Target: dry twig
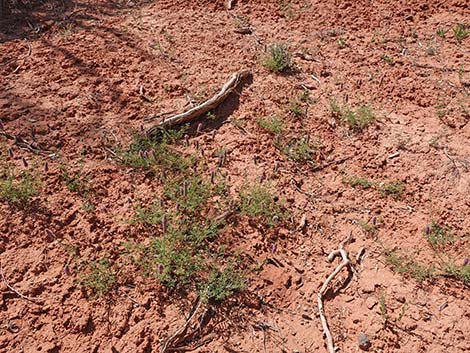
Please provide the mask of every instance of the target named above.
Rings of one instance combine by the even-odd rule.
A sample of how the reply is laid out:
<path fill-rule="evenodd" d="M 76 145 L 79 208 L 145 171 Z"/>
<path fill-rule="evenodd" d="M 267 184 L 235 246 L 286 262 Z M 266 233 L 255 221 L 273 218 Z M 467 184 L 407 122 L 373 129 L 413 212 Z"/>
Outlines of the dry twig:
<path fill-rule="evenodd" d="M 164 128 L 168 128 L 188 122 L 208 112 L 216 107 L 226 99 L 240 83 L 245 78 L 250 75 L 250 71 L 246 70 L 241 71 L 233 74 L 218 93 L 203 103 L 192 108 L 187 111 L 170 117 L 151 127 L 146 131 L 150 134 L 154 134 L 158 129 Z"/>
<path fill-rule="evenodd" d="M 20 293 L 19 291 L 9 284 L 5 277 L 2 265 L 0 261 L 0 272 L 2 279 L 2 280 L 6 287 L 15 293 L 21 298 L 27 300 L 31 302 L 36 303 L 36 300 Z"/>
<path fill-rule="evenodd" d="M 323 330 L 327 340 L 327 345 L 329 353 L 335 353 L 335 348 L 332 335 L 328 327 L 327 319 L 326 318 L 323 303 L 323 297 L 327 290 L 328 285 L 341 270 L 346 267 L 350 267 L 350 262 L 347 251 L 344 248 L 345 244 L 349 242 L 351 238 L 351 233 L 347 239 L 342 242 L 339 246 L 337 250 L 332 251 L 327 258 L 329 262 L 332 262 L 337 256 L 341 256 L 342 261 L 336 268 L 328 277 L 323 284 L 318 294 L 318 306 L 320 318 L 322 324 Z"/>

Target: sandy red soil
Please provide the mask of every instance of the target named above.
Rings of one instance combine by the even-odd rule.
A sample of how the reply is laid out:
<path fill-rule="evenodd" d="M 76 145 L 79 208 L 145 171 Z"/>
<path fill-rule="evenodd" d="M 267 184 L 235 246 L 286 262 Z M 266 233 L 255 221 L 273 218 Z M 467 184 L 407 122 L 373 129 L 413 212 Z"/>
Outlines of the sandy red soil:
<path fill-rule="evenodd" d="M 325 259 L 351 231 L 354 241 L 345 247 L 353 260 L 361 247 L 366 249 L 352 279 L 345 286 L 346 270 L 334 279 L 325 298 L 325 310 L 336 345 L 342 352 L 358 352 L 358 334 L 365 333 L 371 341 L 370 352 L 470 352 L 470 312 L 468 287 L 461 279 L 439 275 L 420 281 L 387 265 L 386 249 L 409 256 L 421 265 L 441 269 L 445 260 L 460 265 L 470 253 L 470 36 L 458 42 L 452 31 L 459 22 L 470 26 L 470 7 L 465 0 L 425 1 L 257 1 L 241 0 L 228 12 L 223 1 L 88 1 L 57 2 L 53 0 L 4 16 L 0 29 L 0 118 L 5 132 L 30 140 L 55 155 L 31 153 L 1 136 L 2 158 L 9 147 L 14 153 L 9 157 L 21 170 L 23 158 L 41 171 L 42 189 L 32 202 L 34 207 L 18 208 L 3 200 L 0 204 L 0 258 L 3 276 L 0 301 L 0 352 L 159 352 L 166 338 L 182 326 L 196 294 L 178 296 L 126 263 L 124 242 L 146 242 L 153 232 L 128 224 L 136 199 L 148 204 L 159 187 L 145 172 L 121 165 L 108 150 L 117 144 L 127 145 L 149 115 L 159 112 L 186 110 L 189 96 L 210 97 L 236 71 L 250 68 L 253 78 L 242 86 L 238 96 L 214 112 L 239 124 L 225 123 L 216 127 L 204 126 L 202 134 L 189 138 L 204 150 L 208 165 L 218 165 L 217 151 L 225 146 L 228 158 L 220 171 L 230 179 L 230 192 L 236 195 L 247 182 L 258 182 L 261 176 L 276 190 L 292 217 L 275 228 L 263 228 L 244 219 L 229 225 L 220 241 L 241 254 L 251 270 L 246 278 L 246 291 L 206 310 L 213 313 L 208 324 L 202 325 L 203 318 L 189 328 L 191 339 L 180 341 L 180 347 L 197 352 L 327 352 L 317 308 L 317 291 L 336 266 Z M 258 127 L 257 118 L 274 115 L 287 116 L 289 135 L 306 133 L 320 145 L 311 162 L 289 161 L 273 144 L 273 137 Z M 81 285 L 83 263 L 106 257 L 121 267 L 117 285 L 106 295 L 93 299 Z M 373 107 L 378 120 L 359 133 L 332 116 L 329 103 L 334 98 L 353 107 L 363 103 Z M 273 74 L 259 64 L 265 48 L 276 41 L 289 44 L 295 68 L 290 74 Z M 84 209 L 84 199 L 67 188 L 60 173 L 64 164 L 88 177 L 92 186 L 93 211 Z M 424 229 L 434 220 L 452 233 L 452 241 L 435 249 L 426 241 Z M 288 103 L 306 90 L 312 99 L 301 106 L 308 111 L 300 120 L 289 116 Z M 400 199 L 379 195 L 380 182 L 399 181 L 405 188 Z M 346 180 L 352 176 L 365 177 L 377 183 L 369 189 L 354 188 Z M 250 22 L 252 34 L 237 34 L 235 15 Z M 178 142 L 175 148 L 185 154 L 195 153 L 195 149 Z M 368 233 L 359 224 L 377 222 L 375 234 Z M 383 308 L 385 304 L 389 323 L 384 325 Z M 151 102 L 139 95 L 141 85 Z M 6 284 L 31 299 L 23 299 Z M 442 38 L 437 33 L 439 28 L 447 30 Z M 307 225 L 298 229 L 303 217 Z"/>

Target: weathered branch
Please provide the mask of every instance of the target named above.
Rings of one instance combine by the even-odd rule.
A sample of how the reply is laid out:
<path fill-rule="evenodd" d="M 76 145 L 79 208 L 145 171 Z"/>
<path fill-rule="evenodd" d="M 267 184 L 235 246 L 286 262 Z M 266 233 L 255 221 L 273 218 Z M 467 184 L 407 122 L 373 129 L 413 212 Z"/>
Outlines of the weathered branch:
<path fill-rule="evenodd" d="M 323 301 L 323 297 L 327 290 L 329 284 L 334 278 L 344 267 L 350 267 L 350 262 L 347 251 L 344 248 L 345 243 L 347 243 L 351 237 L 351 234 L 346 240 L 341 243 L 338 249 L 331 252 L 327 258 L 329 262 L 332 262 L 337 256 L 341 256 L 342 261 L 324 282 L 318 294 L 318 306 L 320 318 L 322 324 L 323 330 L 327 340 L 327 345 L 329 353 L 335 353 L 335 348 L 332 335 L 328 327 L 326 316 L 324 310 Z"/>
<path fill-rule="evenodd" d="M 245 78 L 250 75 L 250 70 L 243 70 L 233 74 L 218 93 L 200 105 L 196 106 L 185 112 L 172 116 L 147 129 L 148 134 L 153 134 L 159 129 L 164 128 L 168 128 L 188 122 L 208 112 L 216 107 L 225 100 L 240 83 Z"/>

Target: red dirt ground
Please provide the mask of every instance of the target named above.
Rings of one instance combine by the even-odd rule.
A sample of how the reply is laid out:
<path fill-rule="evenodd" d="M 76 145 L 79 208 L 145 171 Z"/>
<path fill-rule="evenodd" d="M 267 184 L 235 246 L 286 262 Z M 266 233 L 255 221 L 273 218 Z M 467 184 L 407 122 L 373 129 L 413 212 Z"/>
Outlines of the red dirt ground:
<path fill-rule="evenodd" d="M 0 352 L 159 352 L 166 338 L 182 326 L 195 294 L 178 297 L 131 266 L 125 267 L 123 242 L 145 242 L 152 234 L 124 221 L 132 216 L 134 199 L 150 203 L 159 186 L 144 172 L 122 166 L 108 151 L 114 144 L 128 144 L 147 116 L 157 112 L 186 110 L 189 96 L 210 97 L 236 71 L 250 68 L 254 77 L 240 89 L 240 97 L 215 112 L 234 121 L 216 127 L 214 138 L 208 125 L 197 138 L 209 166 L 217 165 L 216 151 L 226 146 L 227 162 L 220 170 L 231 180 L 230 191 L 235 195 L 248 182 L 257 182 L 262 175 L 286 203 L 292 219 L 271 230 L 243 220 L 226 228 L 225 243 L 259 268 L 248 275 L 246 292 L 210 309 L 213 316 L 208 325 L 191 325 L 192 338 L 180 341 L 180 351 L 209 352 L 327 352 L 317 309 L 317 292 L 335 266 L 325 259 L 351 231 L 354 241 L 346 246 L 352 260 L 363 246 L 366 252 L 352 280 L 345 286 L 346 270 L 333 280 L 325 299 L 325 310 L 335 343 L 342 352 L 358 352 L 358 334 L 364 332 L 371 340 L 370 352 L 470 352 L 470 313 L 468 285 L 456 277 L 439 275 L 419 281 L 407 271 L 401 273 L 387 262 L 386 249 L 411 257 L 419 264 L 442 271 L 443 263 L 452 261 L 463 270 L 463 259 L 470 256 L 470 36 L 458 41 L 452 32 L 459 22 L 470 26 L 470 7 L 466 0 L 432 1 L 329 1 L 238 1 L 230 12 L 223 1 L 89 1 L 60 2 L 49 0 L 30 10 L 8 14 L 0 26 L 0 119 L 6 132 L 35 142 L 56 155 L 35 154 L 0 136 L 5 151 L 11 147 L 17 168 L 23 168 L 22 158 L 39 168 L 48 160 L 48 171 L 42 171 L 42 186 L 32 208 L 19 209 L 3 201 L 0 205 L 0 256 L 3 279 L 0 306 Z M 289 160 L 273 145 L 273 137 L 258 127 L 257 118 L 274 115 L 287 116 L 289 135 L 305 133 L 320 144 L 313 161 L 300 163 Z M 91 298 L 80 284 L 84 263 L 105 257 L 122 266 L 117 286 L 102 298 Z M 363 103 L 373 107 L 378 120 L 359 133 L 331 115 L 329 102 L 334 98 L 353 107 Z M 294 72 L 288 75 L 271 73 L 259 63 L 265 47 L 277 42 L 287 43 L 294 54 Z M 84 209 L 84 199 L 67 188 L 61 176 L 61 162 L 87 175 L 93 188 L 91 212 Z M 452 233 L 452 241 L 435 249 L 425 239 L 424 228 L 434 220 Z M 300 120 L 288 116 L 289 101 L 300 96 L 306 88 L 312 100 L 301 105 L 308 112 Z M 399 181 L 405 186 L 401 199 L 379 195 L 380 182 Z M 354 188 L 347 181 L 350 176 L 365 177 L 377 183 L 369 189 Z M 250 22 L 253 34 L 237 34 L 235 15 Z M 376 232 L 366 232 L 361 224 L 376 222 Z M 196 152 L 182 143 L 174 147 L 187 154 Z M 139 93 L 141 85 L 153 102 L 144 101 Z M 35 301 L 23 299 L 6 284 Z M 307 223 L 301 230 L 298 225 L 304 216 Z M 439 28 L 447 30 L 442 37 L 437 34 Z M 384 308 L 389 322 L 384 325 Z"/>

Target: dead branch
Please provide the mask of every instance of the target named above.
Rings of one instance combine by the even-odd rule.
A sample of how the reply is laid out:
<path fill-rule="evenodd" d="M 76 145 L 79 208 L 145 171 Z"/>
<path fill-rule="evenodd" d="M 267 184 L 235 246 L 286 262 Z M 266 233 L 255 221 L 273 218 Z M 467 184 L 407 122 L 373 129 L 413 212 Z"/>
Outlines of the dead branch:
<path fill-rule="evenodd" d="M 208 112 L 216 107 L 226 99 L 240 83 L 245 78 L 250 75 L 250 70 L 243 70 L 233 74 L 218 93 L 203 103 L 192 108 L 185 112 L 172 116 L 149 128 L 146 130 L 150 134 L 155 133 L 158 129 L 171 127 L 188 122 Z"/>
<path fill-rule="evenodd" d="M 165 353 L 175 345 L 182 340 L 191 322 L 196 315 L 200 308 L 202 303 L 200 297 L 197 297 L 194 305 L 183 326 L 178 329 L 173 335 L 167 338 L 161 349 L 161 353 Z"/>
<path fill-rule="evenodd" d="M 335 348 L 332 335 L 328 327 L 328 325 L 324 310 L 323 301 L 323 297 L 327 290 L 328 285 L 341 270 L 346 267 L 350 267 L 350 262 L 347 251 L 344 248 L 345 244 L 349 242 L 351 238 L 351 233 L 347 239 L 340 244 L 338 249 L 331 252 L 327 259 L 331 263 L 337 256 L 341 256 L 342 261 L 324 282 L 318 294 L 318 306 L 320 318 L 322 324 L 323 330 L 327 340 L 327 345 L 329 353 L 335 353 Z"/>

